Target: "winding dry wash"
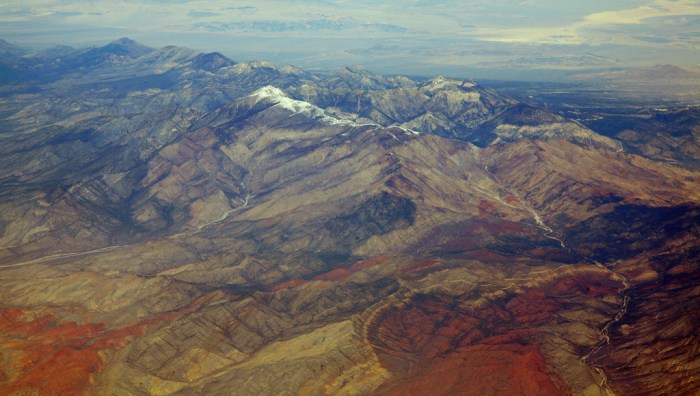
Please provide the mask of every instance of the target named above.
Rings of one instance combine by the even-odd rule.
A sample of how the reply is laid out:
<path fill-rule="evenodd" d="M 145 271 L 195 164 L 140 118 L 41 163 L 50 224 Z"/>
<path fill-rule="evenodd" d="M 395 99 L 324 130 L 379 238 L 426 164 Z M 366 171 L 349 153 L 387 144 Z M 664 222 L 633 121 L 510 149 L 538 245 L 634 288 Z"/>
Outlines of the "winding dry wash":
<path fill-rule="evenodd" d="M 6 52 L 3 64 L 17 71 L 3 83 L 0 116 L 0 395 L 83 395 L 370 394 L 383 395 L 688 395 L 700 392 L 700 171 L 698 154 L 700 108 L 692 106 L 647 109 L 644 117 L 617 116 L 604 126 L 598 110 L 582 107 L 580 121 L 518 100 L 474 82 L 438 77 L 423 80 L 375 75 L 362 68 L 346 68 L 334 73 L 314 73 L 264 62 L 236 62 L 222 55 L 170 46 L 155 50 L 125 38 L 85 50 L 62 47 L 35 54 Z"/>

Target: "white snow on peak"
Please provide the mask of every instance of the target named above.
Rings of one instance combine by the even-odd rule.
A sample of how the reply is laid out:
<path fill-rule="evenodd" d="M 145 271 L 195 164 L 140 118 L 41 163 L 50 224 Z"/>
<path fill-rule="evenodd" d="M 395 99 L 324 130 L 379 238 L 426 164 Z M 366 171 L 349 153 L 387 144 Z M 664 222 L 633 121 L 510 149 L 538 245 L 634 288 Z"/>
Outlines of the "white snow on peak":
<path fill-rule="evenodd" d="M 289 97 L 280 89 L 273 86 L 269 85 L 256 90 L 251 95 L 261 100 L 264 99 L 287 98 Z"/>
<path fill-rule="evenodd" d="M 352 121 L 338 119 L 327 115 L 324 110 L 308 102 L 297 100 L 291 98 L 279 88 L 272 86 L 266 86 L 257 90 L 249 96 L 256 98 L 256 103 L 260 101 L 267 101 L 273 103 L 275 107 L 283 108 L 290 111 L 294 114 L 302 114 L 314 119 L 321 118 L 323 121 L 333 125 L 342 124 L 353 124 Z"/>
<path fill-rule="evenodd" d="M 297 100 L 290 98 L 281 90 L 273 86 L 266 86 L 259 89 L 252 94 L 259 100 L 257 101 L 264 100 L 274 103 L 275 105 L 286 109 L 296 113 L 302 113 L 311 116 L 315 118 L 324 116 L 325 112 L 321 109 L 307 102 Z"/>
<path fill-rule="evenodd" d="M 456 81 L 442 76 L 438 76 L 427 82 L 425 86 L 429 91 L 435 91 L 446 87 L 455 85 Z"/>

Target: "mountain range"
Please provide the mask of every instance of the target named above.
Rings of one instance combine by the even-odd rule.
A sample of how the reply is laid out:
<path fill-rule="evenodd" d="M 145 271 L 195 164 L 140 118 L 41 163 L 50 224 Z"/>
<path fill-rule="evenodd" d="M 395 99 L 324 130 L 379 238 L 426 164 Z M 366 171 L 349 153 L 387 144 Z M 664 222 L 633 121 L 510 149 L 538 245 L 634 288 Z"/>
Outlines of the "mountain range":
<path fill-rule="evenodd" d="M 700 264 L 700 175 L 696 150 L 683 153 L 673 136 L 696 142 L 698 113 L 693 107 L 655 113 L 624 129 L 617 124 L 586 125 L 472 82 L 440 77 L 425 79 L 376 75 L 363 68 L 346 68 L 333 73 L 315 73 L 265 62 L 236 62 L 222 55 L 172 46 L 156 50 L 124 38 L 104 46 L 85 49 L 57 47 L 34 54 L 1 41 L 3 84 L 0 93 L 0 379 L 0 394 L 291 394 L 397 394 L 628 395 L 691 394 L 700 390 L 698 337 Z"/>

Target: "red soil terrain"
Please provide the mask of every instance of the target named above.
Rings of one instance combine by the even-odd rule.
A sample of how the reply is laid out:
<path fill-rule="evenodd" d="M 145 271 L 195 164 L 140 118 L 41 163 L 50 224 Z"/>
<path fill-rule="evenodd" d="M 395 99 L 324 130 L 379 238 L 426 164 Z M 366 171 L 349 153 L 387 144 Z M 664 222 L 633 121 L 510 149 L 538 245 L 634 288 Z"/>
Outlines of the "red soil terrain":
<path fill-rule="evenodd" d="M 164 313 L 112 331 L 103 323 L 88 323 L 62 322 L 50 314 L 43 315 L 17 309 L 0 309 L 0 394 L 79 395 L 88 394 L 94 375 L 106 366 L 108 353 L 122 348 L 145 333 L 148 326 L 174 319 L 192 307 L 186 307 L 182 310 Z"/>
<path fill-rule="evenodd" d="M 352 274 L 371 267 L 383 264 L 389 259 L 385 256 L 379 256 L 360 261 L 352 265 L 349 269 L 341 267 L 315 277 L 314 280 L 337 281 L 346 281 Z"/>
<path fill-rule="evenodd" d="M 137 336 L 143 331 L 143 327 L 134 327 L 122 330 L 115 336 L 114 332 L 108 332 L 105 325 L 93 323 L 80 325 L 72 322 L 61 323 L 51 315 L 42 316 L 35 318 L 19 310 L 1 310 L 0 315 L 0 347 L 5 350 L 3 358 L 4 367 L 0 384 L 0 394 L 9 394 L 31 390 L 42 395 L 66 395 L 86 393 L 93 375 L 103 367 L 104 363 L 100 351 L 107 349 L 117 349 L 126 344 L 130 337 Z"/>
<path fill-rule="evenodd" d="M 311 280 L 324 281 L 344 282 L 353 274 L 362 270 L 383 264 L 389 260 L 389 257 L 383 256 L 378 256 L 358 261 L 348 268 L 340 267 L 316 276 Z M 307 280 L 301 279 L 292 279 L 274 285 L 268 290 L 275 291 L 297 287 L 307 282 Z"/>
<path fill-rule="evenodd" d="M 595 295 L 617 293 L 619 285 L 592 277 L 580 277 L 580 279 L 555 280 L 542 287 L 526 290 L 520 294 L 510 295 L 474 308 L 465 302 L 466 296 L 436 295 L 416 295 L 406 303 L 390 307 L 378 313 L 368 327 L 368 337 L 382 365 L 392 373 L 394 378 L 380 388 L 378 393 L 396 395 L 418 394 L 443 395 L 566 395 L 571 393 L 565 382 L 549 369 L 546 358 L 535 341 L 542 327 L 551 321 L 559 310 L 564 309 L 571 295 L 590 299 Z"/>

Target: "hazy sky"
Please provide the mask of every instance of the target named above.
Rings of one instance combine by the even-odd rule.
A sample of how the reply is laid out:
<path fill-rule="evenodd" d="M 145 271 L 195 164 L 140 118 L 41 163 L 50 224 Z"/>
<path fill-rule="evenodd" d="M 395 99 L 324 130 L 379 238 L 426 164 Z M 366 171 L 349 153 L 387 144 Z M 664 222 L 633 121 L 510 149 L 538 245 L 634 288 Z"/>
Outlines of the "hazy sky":
<path fill-rule="evenodd" d="M 168 44 L 182 45 L 208 51 L 217 50 L 237 60 L 262 59 L 314 68 L 334 67 L 349 64 L 361 64 L 377 69 L 399 69 L 403 72 L 421 73 L 453 69 L 570 69 L 648 65 L 663 63 L 694 65 L 700 64 L 700 0 L 493 0 L 489 1 L 423 0 L 354 1 L 344 0 L 258 0 L 254 1 L 130 0 L 4 0 L 0 5 L 0 38 L 23 45 L 43 47 L 59 44 L 78 46 L 103 44 L 119 37 L 126 36 L 156 47 Z"/>

